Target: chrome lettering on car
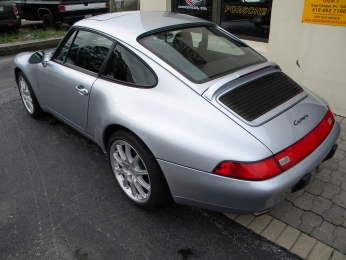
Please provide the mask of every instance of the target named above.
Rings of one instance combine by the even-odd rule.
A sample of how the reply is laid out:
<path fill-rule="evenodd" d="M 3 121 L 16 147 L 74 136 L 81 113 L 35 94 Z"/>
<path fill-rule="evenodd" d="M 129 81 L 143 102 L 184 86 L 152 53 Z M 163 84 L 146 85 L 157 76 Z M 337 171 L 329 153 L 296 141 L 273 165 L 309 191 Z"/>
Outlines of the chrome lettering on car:
<path fill-rule="evenodd" d="M 307 116 L 309 115 L 306 115 L 304 116 L 298 120 L 296 120 L 294 121 L 294 125 L 298 125 L 299 124 L 304 120 L 309 117 Z"/>

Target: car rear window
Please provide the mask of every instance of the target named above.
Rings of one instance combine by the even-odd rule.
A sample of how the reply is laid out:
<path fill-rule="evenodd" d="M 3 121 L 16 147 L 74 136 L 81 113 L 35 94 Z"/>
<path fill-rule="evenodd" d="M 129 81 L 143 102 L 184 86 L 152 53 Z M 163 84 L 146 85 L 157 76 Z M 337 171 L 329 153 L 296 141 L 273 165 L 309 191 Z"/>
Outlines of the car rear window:
<path fill-rule="evenodd" d="M 138 41 L 148 49 L 190 80 L 196 83 L 202 83 L 246 67 L 267 61 L 263 57 L 241 42 L 231 37 L 215 27 L 193 27 L 191 28 L 185 28 L 163 31 L 142 38 Z"/>

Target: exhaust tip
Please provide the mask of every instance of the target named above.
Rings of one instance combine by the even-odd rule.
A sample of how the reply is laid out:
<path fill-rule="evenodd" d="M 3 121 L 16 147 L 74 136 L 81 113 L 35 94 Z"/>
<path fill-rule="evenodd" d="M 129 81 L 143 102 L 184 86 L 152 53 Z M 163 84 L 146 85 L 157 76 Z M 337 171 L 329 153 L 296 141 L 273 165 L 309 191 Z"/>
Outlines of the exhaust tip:
<path fill-rule="evenodd" d="M 252 215 L 257 216 L 263 215 L 264 214 L 270 212 L 271 209 L 264 209 L 266 210 L 259 211 L 252 214 Z"/>

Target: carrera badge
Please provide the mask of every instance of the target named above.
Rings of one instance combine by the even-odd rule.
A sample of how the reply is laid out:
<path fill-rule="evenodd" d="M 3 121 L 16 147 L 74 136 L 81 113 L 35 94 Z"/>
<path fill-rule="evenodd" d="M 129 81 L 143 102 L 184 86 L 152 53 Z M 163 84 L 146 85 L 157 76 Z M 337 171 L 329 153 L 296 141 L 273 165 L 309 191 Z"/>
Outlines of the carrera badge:
<path fill-rule="evenodd" d="M 295 120 L 294 123 L 294 125 L 298 125 L 299 124 L 307 118 L 308 118 L 308 117 L 307 113 L 306 115 L 299 119 L 300 120 Z"/>

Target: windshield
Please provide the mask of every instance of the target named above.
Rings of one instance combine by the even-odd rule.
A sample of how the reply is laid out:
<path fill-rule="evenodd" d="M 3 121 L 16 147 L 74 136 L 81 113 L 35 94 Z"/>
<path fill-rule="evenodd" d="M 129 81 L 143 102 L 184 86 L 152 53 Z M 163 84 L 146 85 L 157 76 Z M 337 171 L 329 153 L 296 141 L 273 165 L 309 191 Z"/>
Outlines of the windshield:
<path fill-rule="evenodd" d="M 140 39 L 140 43 L 190 80 L 196 83 L 202 83 L 246 67 L 267 61 L 263 57 L 244 44 L 237 40 L 232 38 L 223 32 L 214 27 L 194 27 L 192 28 L 186 28 L 170 30 L 150 35 Z"/>

